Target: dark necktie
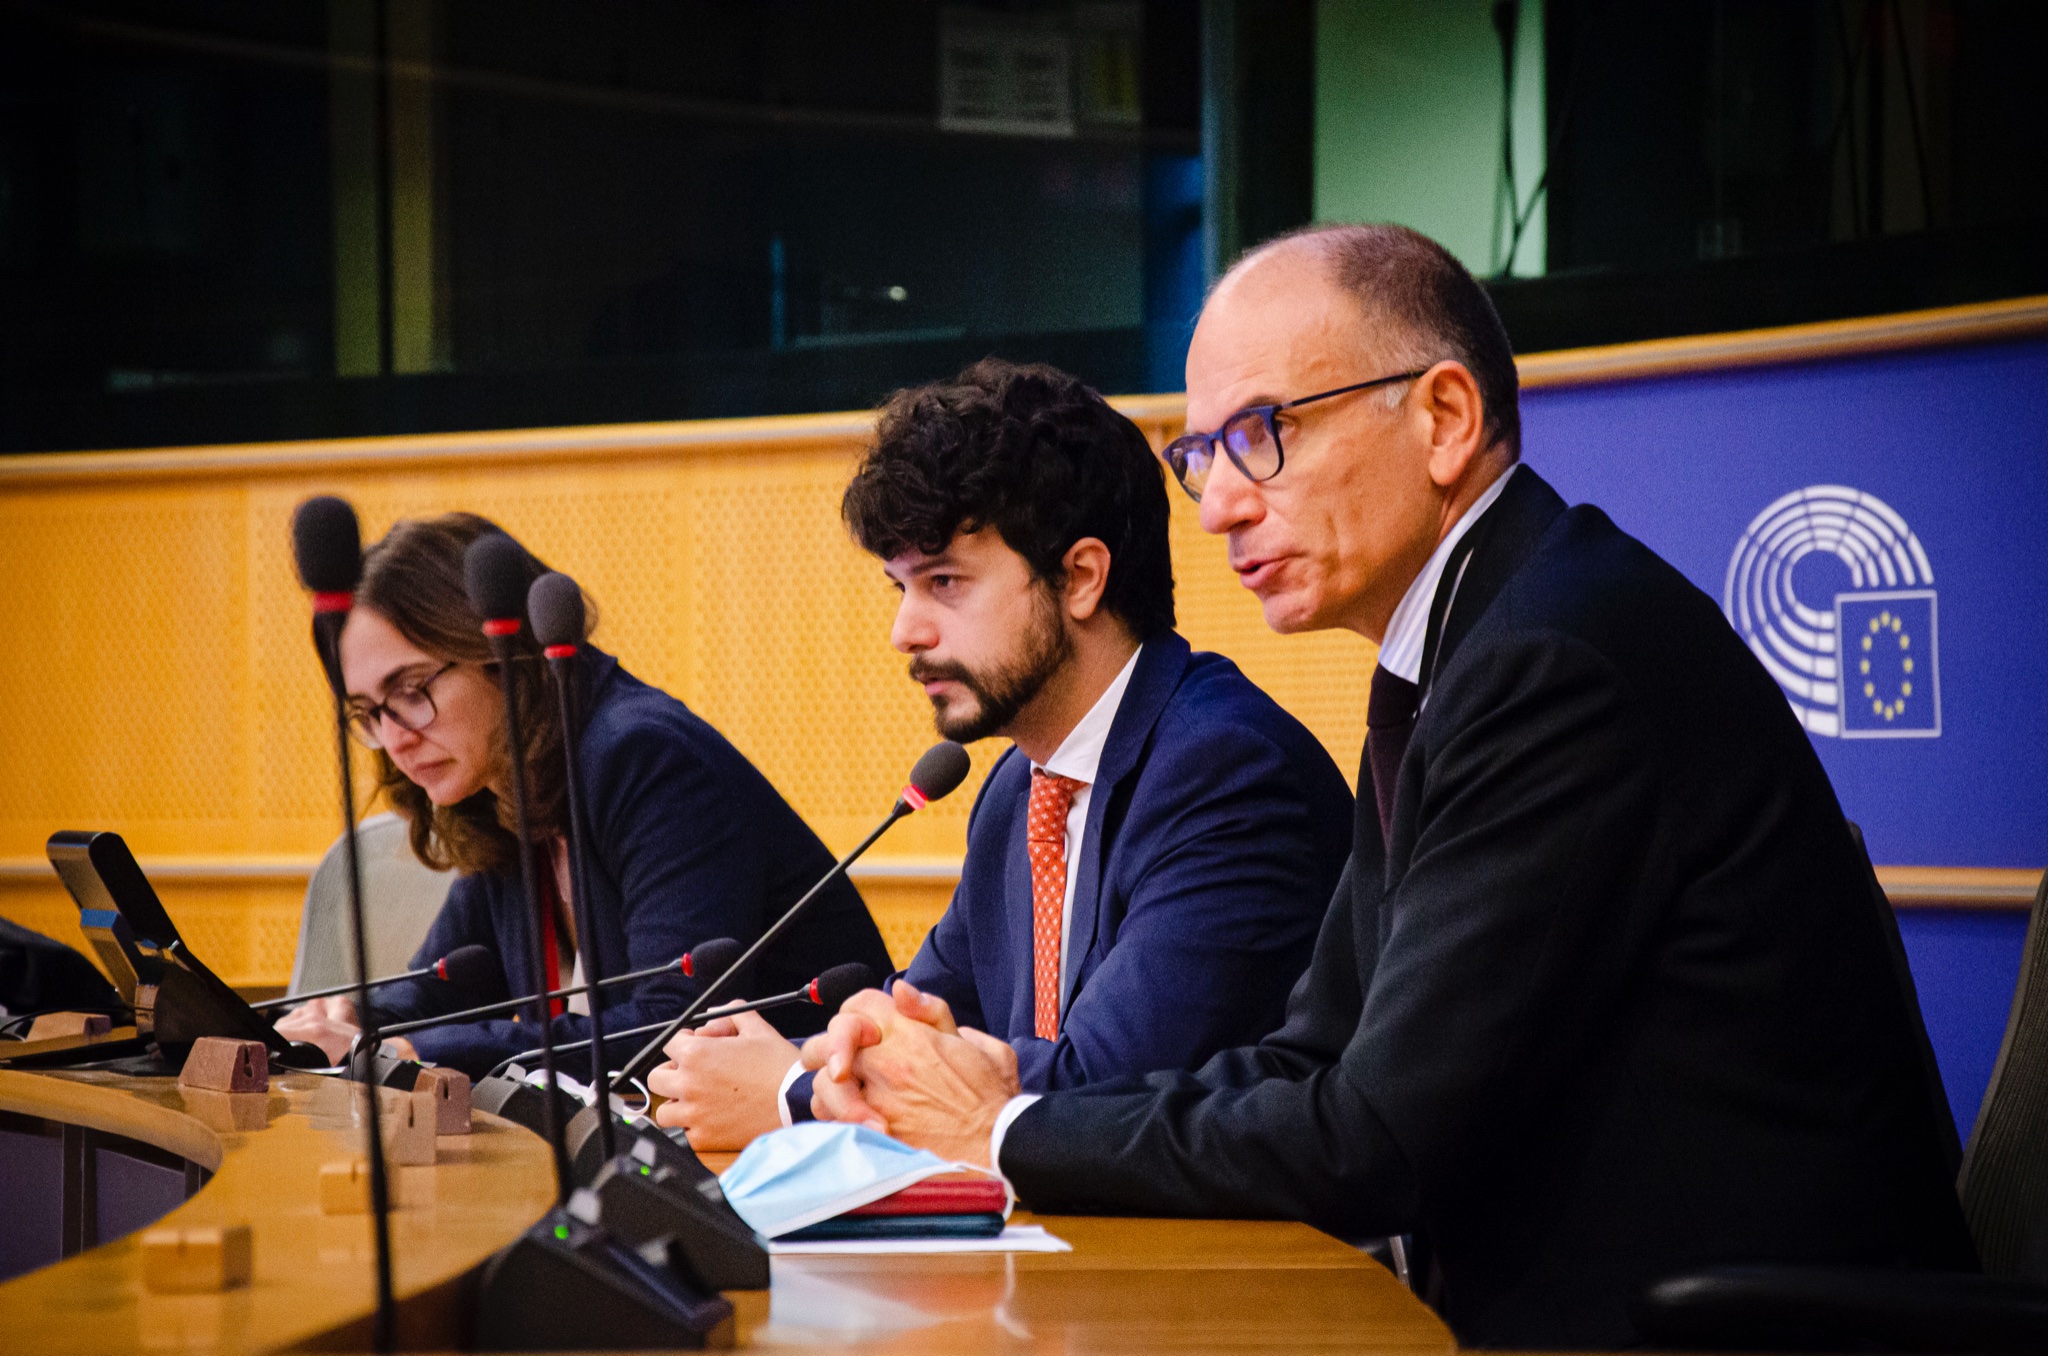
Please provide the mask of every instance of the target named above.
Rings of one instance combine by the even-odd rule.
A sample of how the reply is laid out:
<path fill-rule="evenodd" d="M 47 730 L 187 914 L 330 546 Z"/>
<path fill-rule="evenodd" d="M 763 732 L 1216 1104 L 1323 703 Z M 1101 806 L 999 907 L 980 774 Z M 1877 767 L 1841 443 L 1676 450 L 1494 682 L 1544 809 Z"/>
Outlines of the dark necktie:
<path fill-rule="evenodd" d="M 1367 762 L 1370 767 L 1383 844 L 1389 843 L 1397 772 L 1412 734 L 1419 703 L 1419 686 L 1376 665 L 1370 688 L 1366 745 Z"/>

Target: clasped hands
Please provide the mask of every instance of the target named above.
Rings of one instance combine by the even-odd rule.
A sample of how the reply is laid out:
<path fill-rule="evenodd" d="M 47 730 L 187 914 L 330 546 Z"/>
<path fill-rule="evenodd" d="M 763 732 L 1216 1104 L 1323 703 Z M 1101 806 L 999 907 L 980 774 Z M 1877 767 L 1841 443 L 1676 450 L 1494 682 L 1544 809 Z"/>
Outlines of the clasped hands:
<path fill-rule="evenodd" d="M 658 1124 L 683 1130 L 698 1151 L 735 1150 L 782 1124 L 776 1101 L 759 1093 L 779 1087 L 794 1061 L 815 1072 L 811 1109 L 816 1119 L 862 1123 L 956 1161 L 988 1166 L 990 1133 L 1003 1106 L 1019 1089 L 1015 1053 L 1007 1044 L 974 1029 L 958 1027 L 946 1002 L 899 979 L 890 994 L 868 989 L 849 998 L 827 1028 L 799 1050 L 755 1012 L 716 1017 L 701 1028 L 679 1032 L 664 1049 L 670 1061 L 649 1073 L 646 1085 L 663 1100 L 654 1114 Z"/>
<path fill-rule="evenodd" d="M 800 1054 L 805 1068 L 816 1072 L 811 1109 L 818 1119 L 861 1123 L 949 1159 L 991 1169 L 990 1137 L 1003 1106 L 1020 1091 L 1015 1052 L 1007 1043 L 975 1029 L 957 1026 L 946 1002 L 899 979 L 888 994 L 868 989 L 847 1000 L 825 1031 L 807 1041 Z"/>

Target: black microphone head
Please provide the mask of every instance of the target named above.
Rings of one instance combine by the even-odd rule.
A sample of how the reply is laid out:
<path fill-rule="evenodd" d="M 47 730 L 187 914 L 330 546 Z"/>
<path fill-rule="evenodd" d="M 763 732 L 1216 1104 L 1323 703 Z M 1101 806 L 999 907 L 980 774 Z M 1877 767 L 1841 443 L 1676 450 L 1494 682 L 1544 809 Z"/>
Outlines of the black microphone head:
<path fill-rule="evenodd" d="M 439 960 L 433 968 L 437 977 L 452 985 L 466 1002 L 473 996 L 487 993 L 500 975 L 499 958 L 491 948 L 476 943 L 455 949 Z"/>
<path fill-rule="evenodd" d="M 533 581 L 527 595 L 527 611 L 536 642 L 545 647 L 581 645 L 585 636 L 586 612 L 582 589 L 572 578 L 558 572 L 550 572 Z"/>
<path fill-rule="evenodd" d="M 706 984 L 712 983 L 722 976 L 743 953 L 745 949 L 738 941 L 730 938 L 717 938 L 701 942 L 683 957 L 681 968 L 684 974 Z"/>
<path fill-rule="evenodd" d="M 812 981 L 808 990 L 811 1001 L 833 1012 L 855 994 L 874 985 L 873 970 L 863 963 L 853 962 L 833 967 L 823 972 Z"/>
<path fill-rule="evenodd" d="M 507 534 L 492 532 L 479 537 L 468 546 L 464 563 L 465 583 L 471 605 L 486 622 L 524 620 L 529 583 L 534 571 L 529 554 Z"/>
<path fill-rule="evenodd" d="M 914 765 L 909 778 L 909 787 L 916 790 L 926 802 L 941 799 L 959 787 L 970 771 L 971 760 L 964 746 L 954 741 L 944 741 L 928 749 Z"/>
<path fill-rule="evenodd" d="M 293 513 L 292 530 L 295 561 L 302 584 L 310 592 L 330 594 L 352 593 L 361 580 L 362 560 L 359 525 L 355 511 L 347 501 L 334 496 L 316 496 L 301 503 Z"/>

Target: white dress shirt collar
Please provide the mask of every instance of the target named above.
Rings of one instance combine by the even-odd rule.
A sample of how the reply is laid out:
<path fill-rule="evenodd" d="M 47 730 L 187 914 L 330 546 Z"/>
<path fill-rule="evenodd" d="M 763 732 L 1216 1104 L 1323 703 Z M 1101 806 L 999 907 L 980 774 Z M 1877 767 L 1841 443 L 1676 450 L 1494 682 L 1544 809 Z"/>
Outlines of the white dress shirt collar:
<path fill-rule="evenodd" d="M 1378 664 L 1407 681 L 1419 684 L 1421 663 L 1431 607 L 1448 558 L 1461 539 L 1496 500 L 1521 464 L 1515 463 L 1480 495 L 1445 536 L 1401 599 L 1392 616 L 1379 651 Z"/>
<path fill-rule="evenodd" d="M 1142 649 L 1141 644 L 1097 700 L 1043 765 L 1033 764 L 1034 769 L 1070 778 L 1091 786 L 1095 782 L 1100 761 L 1111 729 Z"/>

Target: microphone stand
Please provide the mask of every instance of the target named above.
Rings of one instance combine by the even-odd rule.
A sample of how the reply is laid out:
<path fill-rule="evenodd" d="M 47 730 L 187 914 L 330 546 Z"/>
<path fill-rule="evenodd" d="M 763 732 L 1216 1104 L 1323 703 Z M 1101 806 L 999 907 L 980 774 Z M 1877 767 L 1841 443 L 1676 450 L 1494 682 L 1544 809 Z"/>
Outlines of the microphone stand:
<path fill-rule="evenodd" d="M 396 1348 L 396 1319 L 389 1220 L 390 1194 L 380 1121 L 379 1090 L 369 1076 L 380 1039 L 376 1013 L 369 1000 L 369 965 L 353 797 L 352 768 L 345 683 L 341 673 L 338 644 L 340 632 L 348 614 L 347 605 L 331 606 L 324 597 L 315 596 L 314 638 L 335 704 L 344 848 L 356 978 L 354 995 L 361 1032 L 355 1053 L 361 1062 L 354 1076 L 365 1085 L 369 1185 L 373 1220 L 376 1296 L 372 1341 L 375 1351 L 386 1354 Z"/>
<path fill-rule="evenodd" d="M 263 1012 L 276 1008 L 295 1006 L 320 998 L 355 992 L 358 987 L 353 981 L 331 987 L 252 1002 L 247 1006 L 256 1011 Z M 424 978 L 436 978 L 451 984 L 457 983 L 442 971 L 449 957 L 443 956 L 433 965 L 424 968 L 369 981 L 369 988 Z M 485 951 L 481 946 L 457 949 L 460 950 Z"/>
<path fill-rule="evenodd" d="M 510 756 L 511 786 L 522 881 L 534 930 L 531 940 L 532 963 L 544 985 L 546 968 L 542 928 L 553 928 L 553 920 L 546 915 L 537 885 L 528 814 L 524 746 L 516 702 L 515 652 L 512 645 L 520 624 L 515 620 L 491 619 L 484 624 L 499 668 L 506 720 L 506 734 Z M 573 1178 L 555 1102 L 558 1091 L 554 1061 L 550 1000 L 542 996 L 536 1001 L 546 1094 L 543 1099 L 544 1123 L 555 1164 L 558 1188 L 558 1205 L 566 1206 L 573 1188 Z"/>
<path fill-rule="evenodd" d="M 587 869 L 587 848 L 582 835 L 583 813 L 579 778 L 574 695 L 576 646 L 571 644 L 548 645 L 544 651 L 557 696 L 562 733 L 568 824 L 568 844 L 578 948 L 586 985 L 592 1068 L 591 1087 L 600 1100 L 597 1115 L 602 1155 L 607 1161 L 616 1155 L 616 1141 L 609 1107 L 602 1104 L 608 1092 L 607 1084 L 602 989 L 604 978 L 592 928 Z"/>
<path fill-rule="evenodd" d="M 831 869 L 754 942 L 735 962 L 706 986 L 689 1005 L 638 1052 L 613 1079 L 606 1092 L 617 1092 L 634 1079 L 642 1077 L 657 1063 L 668 1040 L 728 987 L 755 955 L 781 935 L 825 888 L 846 874 L 847 869 L 895 823 L 921 807 L 924 799 L 920 794 L 918 804 L 911 803 L 907 793 L 896 801 L 887 817 Z"/>
<path fill-rule="evenodd" d="M 474 1020 L 520 1009 L 543 997 L 550 1001 L 591 993 L 598 984 L 569 985 L 539 995 L 530 994 L 476 1007 L 388 1025 L 382 1029 L 385 1035 L 397 1036 L 432 1027 Z M 669 963 L 605 979 L 602 984 L 609 987 L 670 973 L 684 973 L 679 962 Z"/>
<path fill-rule="evenodd" d="M 804 986 L 788 992 L 698 1014 L 707 1024 L 720 1018 L 807 1002 L 819 1006 L 835 1007 L 835 1003 L 819 994 L 819 979 L 814 979 Z M 611 1034 L 597 1039 L 621 1039 L 640 1036 L 663 1029 L 667 1023 L 655 1022 Z M 492 1071 L 493 1075 L 540 1052 L 536 1049 L 523 1052 L 500 1062 Z M 556 1046 L 557 1053 L 564 1053 L 593 1045 L 592 1039 Z M 868 985 L 874 978 L 869 970 L 863 980 L 849 987 L 848 993 Z M 593 1089 L 602 1085 L 594 1082 Z"/>

